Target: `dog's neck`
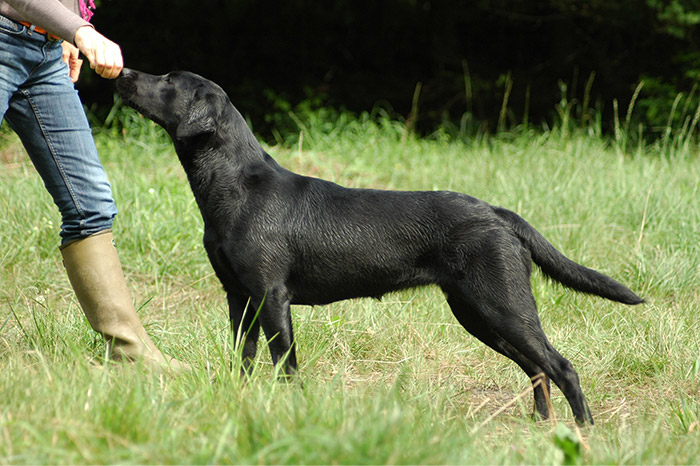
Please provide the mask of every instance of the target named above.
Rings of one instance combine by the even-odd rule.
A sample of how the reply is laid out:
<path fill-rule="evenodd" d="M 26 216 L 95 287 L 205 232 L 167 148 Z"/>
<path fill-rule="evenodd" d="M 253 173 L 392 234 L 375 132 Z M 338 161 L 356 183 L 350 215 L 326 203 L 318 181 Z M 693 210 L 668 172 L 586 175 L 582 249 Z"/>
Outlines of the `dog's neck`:
<path fill-rule="evenodd" d="M 208 158 L 215 154 L 216 159 L 225 159 L 234 165 L 244 165 L 264 160 L 264 151 L 258 142 L 250 131 L 236 132 L 231 127 L 227 129 L 209 133 L 209 132 L 186 138 L 178 138 L 171 134 L 176 152 L 183 166 L 187 170 L 201 158 Z M 220 148 L 229 148 L 224 154 Z"/>
<path fill-rule="evenodd" d="M 231 211 L 223 212 L 216 210 L 222 208 L 229 210 L 241 204 L 236 199 L 243 200 L 245 196 L 243 185 L 240 181 L 241 177 L 245 176 L 246 168 L 260 164 L 269 165 L 272 159 L 268 156 L 252 134 L 248 131 L 243 135 L 232 133 L 220 132 L 213 134 L 203 135 L 185 140 L 174 140 L 176 151 L 186 173 L 192 190 L 206 225 L 211 217 L 235 218 L 236 213 Z M 226 198 L 229 202 L 216 202 L 217 197 Z"/>

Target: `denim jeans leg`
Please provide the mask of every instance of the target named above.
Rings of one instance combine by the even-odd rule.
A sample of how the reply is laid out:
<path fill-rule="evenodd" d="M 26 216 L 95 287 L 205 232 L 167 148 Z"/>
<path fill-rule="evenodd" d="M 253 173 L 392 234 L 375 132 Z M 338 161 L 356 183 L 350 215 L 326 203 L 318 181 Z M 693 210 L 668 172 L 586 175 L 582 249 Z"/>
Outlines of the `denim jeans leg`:
<path fill-rule="evenodd" d="M 11 97 L 5 117 L 12 128 L 19 136 L 62 216 L 61 238 L 63 243 L 88 236 L 112 227 L 112 221 L 117 212 L 110 185 L 99 159 L 90 128 L 79 97 L 69 77 L 66 65 L 62 62 L 60 44 L 46 41 L 42 46 L 43 62 L 34 68 L 28 78 Z"/>

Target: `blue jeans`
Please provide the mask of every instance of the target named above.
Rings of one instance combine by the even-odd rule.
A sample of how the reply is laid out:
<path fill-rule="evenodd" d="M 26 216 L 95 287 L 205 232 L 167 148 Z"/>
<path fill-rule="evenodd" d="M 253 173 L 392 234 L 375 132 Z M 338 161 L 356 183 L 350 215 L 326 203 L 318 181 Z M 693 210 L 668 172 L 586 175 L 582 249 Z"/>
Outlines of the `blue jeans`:
<path fill-rule="evenodd" d="M 0 121 L 3 117 L 19 137 L 62 216 L 61 236 L 63 244 L 110 228 L 117 212 L 110 185 L 99 159 L 91 131 L 82 104 L 70 78 L 67 66 L 62 60 L 62 49 L 60 42 L 51 40 L 10 19 L 0 16 Z"/>

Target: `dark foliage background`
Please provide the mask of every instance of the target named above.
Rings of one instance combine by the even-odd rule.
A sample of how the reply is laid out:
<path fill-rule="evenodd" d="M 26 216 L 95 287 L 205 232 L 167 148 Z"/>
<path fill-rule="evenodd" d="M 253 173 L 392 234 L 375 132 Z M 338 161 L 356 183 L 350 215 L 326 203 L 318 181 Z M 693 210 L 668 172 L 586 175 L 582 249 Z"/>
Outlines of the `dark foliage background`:
<path fill-rule="evenodd" d="M 425 134 L 445 122 L 491 132 L 524 124 L 552 123 L 557 117 L 555 109 L 567 105 L 583 120 L 589 107 L 602 117 L 606 128 L 613 119 L 612 99 L 618 100 L 622 114 L 640 80 L 645 81 L 633 117 L 652 133 L 666 124 L 675 97 L 681 91 L 692 100 L 700 71 L 697 25 L 700 21 L 700 1 L 692 0 L 476 0 L 472 1 L 422 0 L 284 0 L 102 0 L 93 21 L 98 29 L 121 45 L 127 66 L 159 74 L 175 69 L 191 70 L 220 83 L 259 133 L 268 134 L 271 124 L 282 125 L 279 116 L 296 107 L 328 107 L 356 112 L 368 111 L 379 106 L 394 116 L 406 118 Z M 98 115 L 105 114 L 113 104 L 113 84 L 92 76 L 81 83 L 82 98 Z"/>

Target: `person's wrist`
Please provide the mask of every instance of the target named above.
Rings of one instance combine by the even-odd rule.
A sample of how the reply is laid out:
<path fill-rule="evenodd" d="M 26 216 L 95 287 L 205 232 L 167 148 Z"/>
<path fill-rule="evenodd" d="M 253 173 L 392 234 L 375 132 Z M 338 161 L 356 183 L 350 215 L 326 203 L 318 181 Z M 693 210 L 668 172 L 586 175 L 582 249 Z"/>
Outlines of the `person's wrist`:
<path fill-rule="evenodd" d="M 73 40 L 73 44 L 79 47 L 77 44 L 85 38 L 85 34 L 89 34 L 95 31 L 95 27 L 89 24 L 79 27 L 74 34 Z"/>

